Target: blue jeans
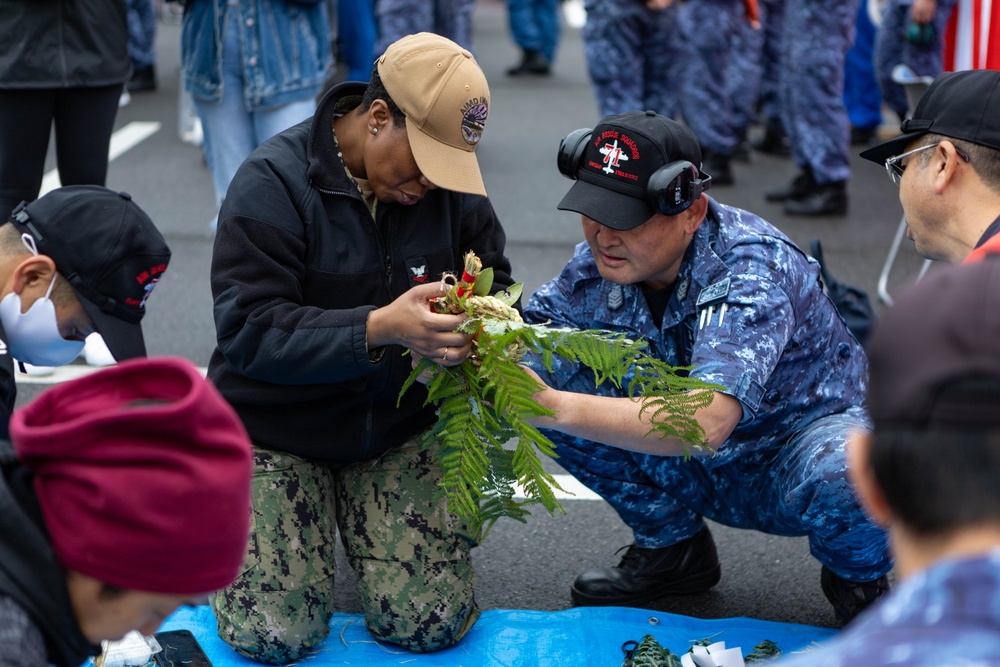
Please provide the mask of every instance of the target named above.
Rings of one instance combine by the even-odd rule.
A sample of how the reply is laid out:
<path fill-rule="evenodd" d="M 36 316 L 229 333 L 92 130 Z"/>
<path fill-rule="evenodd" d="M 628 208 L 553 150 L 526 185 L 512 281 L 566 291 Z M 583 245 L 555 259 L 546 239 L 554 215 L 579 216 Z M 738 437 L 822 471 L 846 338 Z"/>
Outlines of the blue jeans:
<path fill-rule="evenodd" d="M 876 128 L 882 122 L 882 96 L 875 75 L 874 52 L 877 29 L 871 21 L 866 2 L 862 2 L 857 13 L 855 42 L 846 55 L 844 87 L 844 101 L 851 124 L 855 127 L 866 129 Z"/>
<path fill-rule="evenodd" d="M 143 69 L 153 66 L 155 62 L 156 14 L 151 0 L 127 0 L 128 39 L 128 53 L 135 69 Z"/>
<path fill-rule="evenodd" d="M 522 49 L 539 51 L 549 62 L 553 62 L 560 32 L 559 19 L 559 0 L 508 0 L 508 5 L 510 28 L 513 39 Z"/>
<path fill-rule="evenodd" d="M 267 139 L 313 115 L 316 105 L 314 97 L 274 107 L 264 107 L 248 112 L 244 99 L 244 83 L 238 30 L 236 26 L 237 12 L 227 6 L 223 39 L 223 93 L 220 101 L 215 102 L 193 99 L 202 124 L 206 160 L 212 174 L 217 206 L 221 206 L 229 185 L 238 168 L 249 154 Z"/>

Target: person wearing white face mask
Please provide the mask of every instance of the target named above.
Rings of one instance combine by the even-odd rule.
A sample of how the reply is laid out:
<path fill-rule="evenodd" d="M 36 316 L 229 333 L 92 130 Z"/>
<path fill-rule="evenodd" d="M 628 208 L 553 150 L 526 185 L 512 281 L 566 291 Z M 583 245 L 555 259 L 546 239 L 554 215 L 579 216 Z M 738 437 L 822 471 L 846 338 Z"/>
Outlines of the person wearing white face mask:
<path fill-rule="evenodd" d="M 0 438 L 7 438 L 9 418 L 15 402 L 14 361 L 39 366 L 57 366 L 72 362 L 83 349 L 86 336 L 100 332 L 115 361 L 146 355 L 140 322 L 150 293 L 166 269 L 171 254 L 167 244 L 147 214 L 125 193 L 116 193 L 101 186 L 70 186 L 59 188 L 30 203 L 22 202 L 0 226 Z"/>

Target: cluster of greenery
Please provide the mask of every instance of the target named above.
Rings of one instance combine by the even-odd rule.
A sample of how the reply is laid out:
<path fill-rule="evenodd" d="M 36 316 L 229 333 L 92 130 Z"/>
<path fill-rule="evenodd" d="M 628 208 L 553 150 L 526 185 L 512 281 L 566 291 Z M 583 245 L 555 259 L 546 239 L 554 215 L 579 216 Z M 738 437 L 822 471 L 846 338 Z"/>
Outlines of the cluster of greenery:
<path fill-rule="evenodd" d="M 533 398 L 543 387 L 519 366 L 525 354 L 534 354 L 550 372 L 556 356 L 592 369 L 596 387 L 608 381 L 642 403 L 641 414 L 650 416 L 651 433 L 678 438 L 690 448 L 705 448 L 705 434 L 693 413 L 710 403 L 714 386 L 686 376 L 681 368 L 671 366 L 647 354 L 645 342 L 630 340 L 620 333 L 598 330 L 578 330 L 526 324 L 512 307 L 521 294 L 520 284 L 490 297 L 492 274 L 487 268 L 480 273 L 470 294 L 456 295 L 455 286 L 443 300 L 451 312 L 463 312 L 468 316 L 460 330 L 474 335 L 474 354 L 458 366 L 443 367 L 425 358 L 416 365 L 401 390 L 400 397 L 426 372 L 427 402 L 437 405 L 438 421 L 425 435 L 425 446 L 435 446 L 442 471 L 441 488 L 446 495 L 450 510 L 468 522 L 470 532 L 482 540 L 498 519 L 506 516 L 525 522 L 531 505 L 540 504 L 551 514 L 564 511 L 554 495 L 559 486 L 551 474 L 544 470 L 538 452 L 556 458 L 553 442 L 529 422 L 536 417 L 552 414 Z M 517 486 L 524 494 L 517 498 Z"/>

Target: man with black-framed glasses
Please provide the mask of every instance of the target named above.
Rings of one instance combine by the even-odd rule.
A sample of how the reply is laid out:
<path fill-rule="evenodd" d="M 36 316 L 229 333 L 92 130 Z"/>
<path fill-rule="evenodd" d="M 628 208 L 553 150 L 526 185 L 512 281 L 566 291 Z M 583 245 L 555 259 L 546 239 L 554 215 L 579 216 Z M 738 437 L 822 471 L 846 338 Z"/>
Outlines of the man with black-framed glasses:
<path fill-rule="evenodd" d="M 861 157 L 884 165 L 891 180 L 899 186 L 899 194 L 908 226 L 907 235 L 914 240 L 917 252 L 926 257 L 955 264 L 976 260 L 992 252 L 1000 252 L 1000 70 L 973 70 L 940 74 L 924 94 L 911 117 L 901 124 L 902 135 L 862 152 Z"/>

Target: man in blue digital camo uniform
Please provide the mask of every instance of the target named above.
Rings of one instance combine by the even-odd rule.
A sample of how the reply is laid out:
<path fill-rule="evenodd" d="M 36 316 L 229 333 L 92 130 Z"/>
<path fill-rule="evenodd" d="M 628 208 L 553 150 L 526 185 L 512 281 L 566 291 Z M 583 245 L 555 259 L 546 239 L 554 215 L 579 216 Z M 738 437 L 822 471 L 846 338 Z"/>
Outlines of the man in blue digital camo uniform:
<path fill-rule="evenodd" d="M 977 665 L 1000 665 L 1000 410 L 1000 309 L 1000 257 L 994 254 L 971 266 L 951 267 L 936 271 L 904 293 L 884 315 L 870 345 L 871 371 L 870 408 L 874 432 L 853 438 L 848 447 L 851 476 L 868 514 L 889 529 L 900 586 L 827 645 L 787 664 L 803 667 Z"/>
<path fill-rule="evenodd" d="M 712 175 L 715 186 L 732 184 L 731 158 L 740 138 L 737 133 L 736 101 L 730 88 L 736 75 L 732 68 L 745 64 L 737 59 L 739 48 L 745 48 L 743 30 L 749 22 L 743 0 L 690 0 L 682 5 L 679 17 L 679 31 L 684 37 L 686 50 L 680 63 L 682 95 L 679 100 L 679 109 L 687 124 L 695 134 L 701 147 L 705 169 Z M 703 29 L 710 24 L 713 29 Z"/>
<path fill-rule="evenodd" d="M 561 465 L 612 505 L 635 537 L 618 566 L 589 570 L 577 577 L 571 592 L 575 604 L 640 606 L 664 595 L 703 592 L 719 582 L 720 567 L 714 542 L 702 518 L 779 535 L 808 535 L 812 553 L 822 564 L 822 585 L 842 623 L 885 592 L 891 563 L 884 533 L 863 515 L 845 473 L 844 444 L 850 432 L 869 424 L 863 407 L 867 369 L 865 354 L 820 286 L 819 267 L 781 232 L 754 214 L 720 204 L 703 193 L 711 179 L 698 168 L 702 153 L 689 129 L 656 113 L 636 111 L 605 119 L 591 132 L 572 132 L 560 147 L 560 171 L 577 180 L 558 208 L 581 213 L 585 239 L 560 275 L 534 293 L 524 313 L 526 321 L 585 329 L 606 329 L 649 342 L 649 352 L 670 364 L 691 367 L 690 375 L 723 387 L 696 416 L 714 453 L 701 451 L 685 461 L 683 442 L 648 434 L 649 414 L 639 415 L 640 405 L 606 382 L 595 389 L 591 370 L 566 362 L 555 363 L 550 374 L 539 363 L 532 366 L 550 387 L 535 396 L 556 415 L 536 422 L 553 436 Z"/>
<path fill-rule="evenodd" d="M 375 47 L 376 53 L 382 53 L 394 42 L 406 36 L 422 32 L 431 32 L 451 39 L 467 50 L 472 50 L 472 22 L 475 0 L 375 0 L 375 9 L 378 35 Z"/>
<path fill-rule="evenodd" d="M 789 137 L 793 158 L 800 171 L 789 185 L 767 193 L 767 201 L 783 202 L 786 215 L 819 216 L 841 216 L 847 213 L 848 203 L 850 125 L 843 99 L 845 57 L 853 42 L 858 0 L 828 2 L 824 0 L 800 0 L 786 3 L 782 34 L 779 82 L 783 126 Z"/>
<path fill-rule="evenodd" d="M 636 109 L 653 109 L 666 116 L 674 116 L 678 102 L 678 56 L 676 52 L 678 4 L 672 0 L 586 0 L 587 21 L 581 32 L 588 69 L 601 117 Z"/>

